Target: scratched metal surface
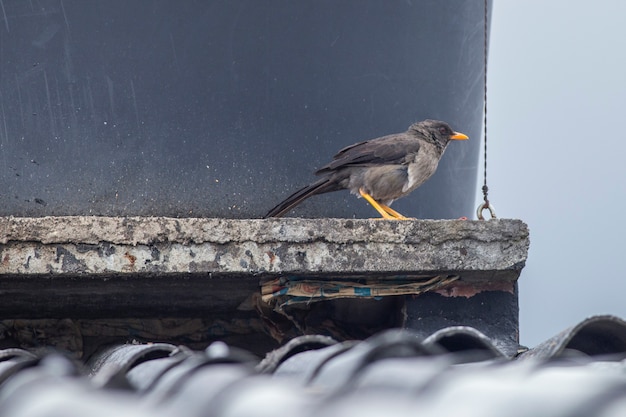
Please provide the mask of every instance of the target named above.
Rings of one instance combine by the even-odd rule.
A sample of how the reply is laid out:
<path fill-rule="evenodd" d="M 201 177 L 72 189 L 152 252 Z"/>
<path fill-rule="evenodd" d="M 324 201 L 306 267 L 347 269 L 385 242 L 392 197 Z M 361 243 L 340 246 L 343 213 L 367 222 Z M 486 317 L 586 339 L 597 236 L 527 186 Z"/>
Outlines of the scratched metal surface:
<path fill-rule="evenodd" d="M 473 213 L 482 111 L 482 2 L 451 1 L 387 2 L 360 0 L 337 3 L 330 0 L 311 3 L 258 1 L 214 2 L 159 0 L 59 0 L 19 1 L 2 0 L 0 22 L 0 215 L 156 215 L 186 217 L 206 216 L 240 218 L 261 216 L 273 205 L 312 179 L 312 171 L 326 162 L 339 148 L 354 142 L 405 130 L 411 122 L 425 118 L 443 118 L 472 138 L 469 142 L 451 144 L 437 175 L 421 189 L 394 206 L 408 215 L 423 218 L 453 218 Z M 312 199 L 293 214 L 300 216 L 367 217 L 376 213 L 364 203 L 343 192 Z"/>

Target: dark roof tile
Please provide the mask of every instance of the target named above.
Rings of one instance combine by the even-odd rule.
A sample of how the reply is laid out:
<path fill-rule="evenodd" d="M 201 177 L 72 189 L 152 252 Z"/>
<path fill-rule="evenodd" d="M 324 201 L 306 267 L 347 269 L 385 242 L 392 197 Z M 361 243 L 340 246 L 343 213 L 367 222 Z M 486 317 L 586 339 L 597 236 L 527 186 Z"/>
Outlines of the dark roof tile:
<path fill-rule="evenodd" d="M 539 358 L 547 358 L 563 356 L 580 355 L 596 356 L 607 355 L 626 355 L 626 322 L 618 317 L 607 315 L 600 315 L 591 317 L 572 327 L 568 328 L 534 348 L 520 355 L 520 359 Z"/>
<path fill-rule="evenodd" d="M 0 387 L 0 415 L 39 417 L 109 416 L 232 416 L 269 417 L 277 414 L 306 416 L 381 415 L 434 417 L 451 416 L 588 416 L 613 417 L 626 415 L 626 365 L 622 360 L 626 353 L 626 326 L 624 321 L 612 316 L 597 316 L 583 321 L 515 359 L 505 356 L 491 339 L 470 327 L 452 327 L 440 330 L 423 339 L 413 332 L 402 330 L 385 331 L 366 340 L 340 343 L 323 336 L 298 337 L 282 348 L 269 353 L 262 363 L 245 351 L 217 342 L 201 352 L 163 344 L 127 345 L 114 347 L 97 354 L 89 361 L 82 375 L 77 363 L 57 355 L 40 356 L 17 349 L 0 351 L 0 375 L 5 381 Z"/>

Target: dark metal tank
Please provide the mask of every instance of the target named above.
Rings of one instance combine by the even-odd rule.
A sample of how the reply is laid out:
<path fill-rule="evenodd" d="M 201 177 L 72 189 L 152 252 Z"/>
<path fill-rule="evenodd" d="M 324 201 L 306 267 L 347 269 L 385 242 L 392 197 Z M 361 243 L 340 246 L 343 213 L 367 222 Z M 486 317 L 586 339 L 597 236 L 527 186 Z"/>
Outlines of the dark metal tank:
<path fill-rule="evenodd" d="M 312 171 L 329 161 L 337 150 L 354 142 L 405 130 L 412 122 L 426 118 L 442 119 L 471 137 L 469 142 L 451 143 L 435 176 L 410 196 L 393 205 L 405 215 L 422 218 L 454 218 L 473 214 L 482 120 L 483 94 L 483 2 L 462 0 L 421 0 L 389 1 L 371 0 L 291 2 L 287 1 L 43 0 L 39 1 L 4 1 L 0 22 L 0 215 L 129 215 L 202 216 L 236 218 L 259 217 L 293 191 L 313 180 Z M 311 198 L 291 215 L 314 217 L 377 217 L 372 208 L 345 192 Z"/>

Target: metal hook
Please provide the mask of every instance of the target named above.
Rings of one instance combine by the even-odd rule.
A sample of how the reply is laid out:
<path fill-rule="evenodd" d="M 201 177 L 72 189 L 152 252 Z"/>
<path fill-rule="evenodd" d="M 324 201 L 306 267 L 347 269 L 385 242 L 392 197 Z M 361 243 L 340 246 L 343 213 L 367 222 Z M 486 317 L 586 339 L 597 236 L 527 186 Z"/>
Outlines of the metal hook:
<path fill-rule="evenodd" d="M 489 210 L 490 215 L 492 220 L 497 218 L 496 215 L 495 210 L 492 205 L 488 202 L 484 202 L 478 207 L 477 212 L 477 216 L 478 220 L 485 220 L 485 219 L 482 214 L 485 209 Z"/>

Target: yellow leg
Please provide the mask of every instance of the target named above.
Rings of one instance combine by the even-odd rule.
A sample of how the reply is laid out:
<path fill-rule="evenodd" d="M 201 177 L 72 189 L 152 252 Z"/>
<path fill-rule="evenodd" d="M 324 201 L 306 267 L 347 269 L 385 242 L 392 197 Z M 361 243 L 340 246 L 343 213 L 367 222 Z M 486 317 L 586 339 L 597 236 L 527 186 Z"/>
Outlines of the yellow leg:
<path fill-rule="evenodd" d="M 397 219 L 402 220 L 408 220 L 411 218 L 406 217 L 394 210 L 388 206 L 383 204 L 380 204 L 381 208 L 391 215 Z"/>
<path fill-rule="evenodd" d="M 398 213 L 387 206 L 379 203 L 375 201 L 372 197 L 361 189 L 359 191 L 360 195 L 370 203 L 381 215 L 384 219 L 393 220 L 409 220 L 406 217 Z"/>
<path fill-rule="evenodd" d="M 370 195 L 366 193 L 361 189 L 359 189 L 359 192 L 361 196 L 365 199 L 380 213 L 383 218 L 388 219 L 396 219 L 396 218 L 388 213 L 381 207 L 379 203 L 374 200 Z"/>

